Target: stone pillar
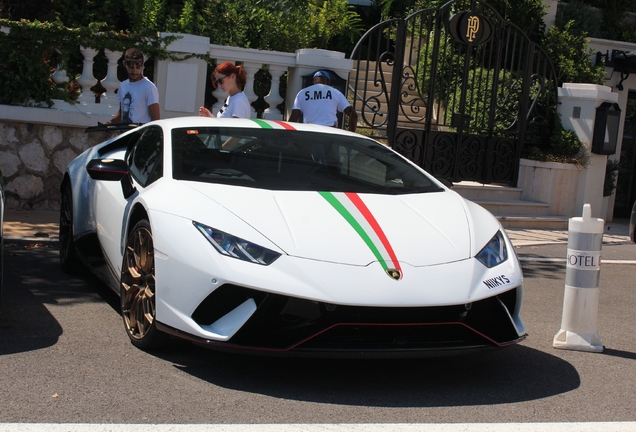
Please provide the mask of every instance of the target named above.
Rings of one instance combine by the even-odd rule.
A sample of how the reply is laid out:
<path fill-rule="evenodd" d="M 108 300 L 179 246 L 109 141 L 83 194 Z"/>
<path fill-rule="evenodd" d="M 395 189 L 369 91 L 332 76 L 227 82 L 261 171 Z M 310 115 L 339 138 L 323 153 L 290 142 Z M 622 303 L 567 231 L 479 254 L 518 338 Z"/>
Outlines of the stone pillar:
<path fill-rule="evenodd" d="M 82 103 L 94 103 L 95 99 L 93 92 L 89 89 L 97 83 L 97 79 L 94 77 L 93 72 L 94 57 L 97 55 L 98 51 L 91 48 L 80 47 L 80 51 L 84 57 L 82 74 L 80 76 L 77 80 L 78 84 L 81 86 L 82 90 L 81 94 L 78 99 Z"/>
<path fill-rule="evenodd" d="M 591 84 L 569 83 L 564 83 L 562 87 L 558 89 L 559 104 L 557 111 L 561 116 L 563 127 L 567 130 L 574 130 L 581 142 L 587 145 L 590 163 L 581 172 L 577 194 L 576 205 L 577 212 L 582 211 L 584 204 L 589 203 L 592 209 L 592 216 L 605 219 L 607 214 L 607 201 L 603 203 L 603 187 L 608 156 L 591 153 L 591 147 L 596 116 L 596 109 L 601 103 L 606 102 L 616 103 L 618 99 L 618 94 L 612 92 L 612 87 Z"/>
<path fill-rule="evenodd" d="M 178 61 L 168 59 L 155 61 L 155 83 L 159 91 L 160 114 L 161 118 L 168 118 L 185 116 L 198 115 L 198 108 L 204 104 L 204 91 L 198 91 L 205 88 L 205 81 L 207 77 L 207 64 L 205 60 L 194 57 Z M 169 45 L 167 49 L 176 54 L 182 53 L 185 58 L 187 53 L 204 55 L 209 53 L 209 38 L 187 34 L 161 33 L 160 37 L 175 36 L 181 37 Z"/>
<path fill-rule="evenodd" d="M 265 102 L 269 103 L 269 107 L 264 111 L 263 115 L 264 119 L 277 120 L 283 120 L 283 115 L 277 107 L 285 100 L 280 95 L 280 77 L 286 72 L 288 68 L 280 65 L 268 65 L 268 70 L 272 78 L 271 83 L 270 92 L 264 98 Z"/>
<path fill-rule="evenodd" d="M 105 49 L 104 52 L 108 60 L 107 76 L 101 81 L 102 86 L 106 89 L 105 99 L 103 103 L 107 103 L 117 105 L 118 103 L 115 92 L 119 88 L 120 82 L 117 76 L 117 63 L 124 53 Z"/>
<path fill-rule="evenodd" d="M 66 71 L 62 67 L 62 65 L 58 64 L 56 70 L 51 76 L 51 78 L 56 84 L 61 85 L 61 84 L 69 82 L 69 78 Z M 61 52 L 57 50 L 55 50 L 59 53 Z"/>
<path fill-rule="evenodd" d="M 242 66 L 247 75 L 247 81 L 245 87 L 244 92 L 248 99 L 251 104 L 257 100 L 258 98 L 254 91 L 255 74 L 261 69 L 262 63 L 247 62 L 243 62 Z M 251 117 L 254 118 L 256 117 L 255 109 L 251 106 Z"/>

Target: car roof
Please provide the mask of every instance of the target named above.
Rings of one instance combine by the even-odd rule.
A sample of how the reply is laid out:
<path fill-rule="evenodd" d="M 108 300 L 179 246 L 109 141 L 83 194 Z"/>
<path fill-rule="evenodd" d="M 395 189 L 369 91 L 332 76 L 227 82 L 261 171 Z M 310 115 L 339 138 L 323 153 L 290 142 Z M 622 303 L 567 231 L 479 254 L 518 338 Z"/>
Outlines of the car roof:
<path fill-rule="evenodd" d="M 204 117 L 198 116 L 189 116 L 157 120 L 146 125 L 156 124 L 169 129 L 180 128 L 213 127 L 236 127 L 241 128 L 290 130 L 307 131 L 332 134 L 360 136 L 359 135 L 338 128 L 318 125 L 274 120 L 268 120 L 252 118 L 248 119 Z"/>

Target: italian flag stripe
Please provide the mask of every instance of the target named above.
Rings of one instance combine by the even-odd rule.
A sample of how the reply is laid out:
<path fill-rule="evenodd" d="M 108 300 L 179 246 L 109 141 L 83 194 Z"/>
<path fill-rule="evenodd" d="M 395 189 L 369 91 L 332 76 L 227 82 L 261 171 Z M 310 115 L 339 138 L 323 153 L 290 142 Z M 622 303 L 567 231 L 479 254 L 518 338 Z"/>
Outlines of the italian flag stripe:
<path fill-rule="evenodd" d="M 342 194 L 340 193 L 335 194 L 330 192 L 319 192 L 319 193 L 351 226 L 358 234 L 365 243 L 381 265 L 385 271 L 389 268 L 388 264 L 391 263 L 395 269 L 400 270 L 399 263 L 388 240 L 376 220 L 357 194 L 351 193 Z"/>
<path fill-rule="evenodd" d="M 381 227 L 377 222 L 375 218 L 366 205 L 356 193 L 346 193 L 345 194 L 357 208 L 365 219 L 366 219 L 381 242 L 393 263 L 395 269 L 401 270 L 399 263 L 393 249 Z"/>
<path fill-rule="evenodd" d="M 267 129 L 273 129 L 273 127 L 268 123 L 262 120 L 253 118 L 249 120 L 251 120 L 257 124 L 262 128 Z"/>
<path fill-rule="evenodd" d="M 262 128 L 265 129 L 274 129 L 274 125 L 273 127 L 271 123 L 260 119 L 251 118 L 250 120 L 254 122 Z M 293 126 L 286 122 L 273 120 L 272 122 L 278 125 L 287 130 L 297 130 Z"/>
<path fill-rule="evenodd" d="M 358 194 L 349 192 L 344 193 L 318 192 L 350 225 L 357 233 L 364 242 L 381 265 L 385 271 L 389 269 L 391 263 L 394 269 L 401 270 L 400 264 L 394 251 L 384 232 L 371 212 Z M 293 126 L 286 122 L 278 121 L 267 122 L 259 119 L 250 119 L 262 128 L 267 129 L 274 129 L 273 123 L 287 130 L 296 130 Z"/>
<path fill-rule="evenodd" d="M 297 130 L 293 126 L 286 122 L 274 120 L 274 123 L 281 125 L 284 129 L 289 130 Z"/>

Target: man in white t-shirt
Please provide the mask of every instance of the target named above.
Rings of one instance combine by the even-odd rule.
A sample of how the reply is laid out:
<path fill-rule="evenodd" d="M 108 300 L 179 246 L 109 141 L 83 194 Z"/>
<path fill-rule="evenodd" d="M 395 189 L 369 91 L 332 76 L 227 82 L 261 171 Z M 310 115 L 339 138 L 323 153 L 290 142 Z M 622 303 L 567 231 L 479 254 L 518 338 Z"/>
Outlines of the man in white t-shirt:
<path fill-rule="evenodd" d="M 335 88 L 329 85 L 330 80 L 329 73 L 323 70 L 318 70 L 313 77 L 313 85 L 303 89 L 298 93 L 295 99 L 289 121 L 292 122 L 297 122 L 302 114 L 304 123 L 309 123 L 327 126 L 337 126 L 337 113 L 342 112 L 349 117 L 349 130 L 355 132 L 357 124 L 357 114 L 343 94 Z"/>
<path fill-rule="evenodd" d="M 122 82 L 117 93 L 117 98 L 120 102 L 120 108 L 116 115 L 109 121 L 104 124 L 125 123 L 146 123 L 160 118 L 159 95 L 157 88 L 150 80 L 143 75 L 143 71 L 144 59 L 143 54 L 138 48 L 130 48 L 125 52 L 124 57 L 123 64 L 127 71 L 128 79 Z"/>

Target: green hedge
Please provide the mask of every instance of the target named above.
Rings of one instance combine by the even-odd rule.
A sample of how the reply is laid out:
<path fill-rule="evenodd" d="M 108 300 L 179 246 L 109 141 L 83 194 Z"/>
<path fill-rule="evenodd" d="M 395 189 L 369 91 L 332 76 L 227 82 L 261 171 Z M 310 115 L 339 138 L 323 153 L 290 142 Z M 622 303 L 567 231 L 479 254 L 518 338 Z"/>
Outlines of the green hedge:
<path fill-rule="evenodd" d="M 31 106 L 52 106 L 54 98 L 72 102 L 77 96 L 78 86 L 74 81 L 81 73 L 83 61 L 80 51 L 80 46 L 88 47 L 102 52 L 101 63 L 96 59 L 97 67 L 102 67 L 104 77 L 107 71 L 103 49 L 122 52 L 131 47 L 138 46 L 148 57 L 165 58 L 175 57 L 164 48 L 178 37 L 159 38 L 155 35 L 144 35 L 107 31 L 104 23 L 95 23 L 86 27 L 68 28 L 58 22 L 20 21 L 11 21 L 0 18 L 0 52 L 4 53 L 3 60 L 0 64 L 0 104 Z M 50 78 L 58 66 L 68 72 L 70 83 L 59 86 Z"/>

